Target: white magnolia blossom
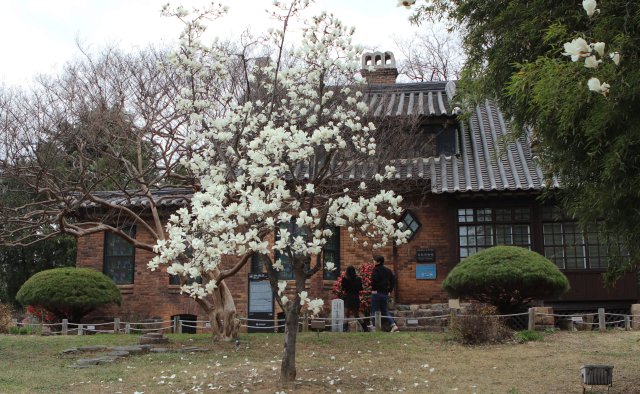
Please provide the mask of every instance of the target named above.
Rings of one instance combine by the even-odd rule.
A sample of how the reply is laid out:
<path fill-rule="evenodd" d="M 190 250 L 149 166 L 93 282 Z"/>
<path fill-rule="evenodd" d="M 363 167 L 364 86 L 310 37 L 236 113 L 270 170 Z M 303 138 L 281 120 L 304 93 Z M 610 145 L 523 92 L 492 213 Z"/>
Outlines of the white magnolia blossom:
<path fill-rule="evenodd" d="M 594 0 L 583 0 L 582 4 L 590 19 L 596 11 L 600 11 L 596 9 L 597 5 L 596 1 Z"/>
<path fill-rule="evenodd" d="M 593 49 L 601 56 L 604 56 L 605 50 L 605 43 L 603 42 L 598 42 L 594 44 L 592 44 Z"/>
<path fill-rule="evenodd" d="M 280 281 L 282 282 L 278 282 L 278 295 L 281 296 L 285 289 L 287 285 L 287 282 L 285 281 Z"/>
<path fill-rule="evenodd" d="M 594 77 L 588 81 L 588 86 L 590 90 L 596 92 L 601 93 L 607 97 L 608 97 L 608 93 L 611 86 L 607 83 L 601 83 L 599 79 Z"/>
<path fill-rule="evenodd" d="M 591 53 L 591 48 L 588 44 L 583 38 L 579 37 L 564 45 L 565 52 L 561 54 L 567 56 L 571 56 L 572 61 L 576 62 L 582 57 Z"/>
<path fill-rule="evenodd" d="M 616 66 L 618 66 L 620 62 L 620 53 L 616 51 L 617 52 L 610 53 L 609 55 L 611 59 L 612 59 Z"/>
<path fill-rule="evenodd" d="M 398 0 L 397 7 L 404 7 L 408 9 L 410 9 L 412 5 L 416 4 L 416 0 Z"/>
<path fill-rule="evenodd" d="M 590 56 L 586 58 L 585 59 L 585 67 L 590 68 L 598 68 L 598 67 L 602 62 L 603 61 L 598 59 L 594 56 Z"/>
<path fill-rule="evenodd" d="M 310 317 L 314 317 L 318 315 L 318 314 L 321 310 L 323 306 L 324 302 L 322 299 L 316 299 L 308 302 L 308 309 L 312 312 L 312 316 Z"/>
<path fill-rule="evenodd" d="M 326 269 L 330 272 L 334 271 L 336 268 L 335 269 L 335 264 L 332 262 L 327 262 L 325 265 L 325 269 Z"/>
<path fill-rule="evenodd" d="M 151 270 L 167 264 L 171 273 L 207 278 L 205 286 L 195 283 L 182 285 L 182 291 L 194 297 L 203 297 L 216 289 L 215 275 L 224 259 L 238 260 L 250 252 L 272 257 L 275 251 L 284 256 L 310 258 L 321 254 L 324 246 L 334 233 L 327 227 L 352 227 L 357 230 L 350 233 L 351 239 L 378 249 L 390 242 L 405 243 L 407 235 L 391 217 L 400 216 L 402 197 L 391 191 L 373 189 L 369 183 L 393 178 L 396 168 L 387 165 L 383 174 L 374 174 L 373 179 L 332 194 L 322 194 L 333 184 L 331 173 L 324 178 L 302 180 L 295 177 L 296 168 L 307 166 L 320 154 L 333 158 L 349 172 L 351 161 L 368 161 L 376 152 L 375 125 L 364 121 L 368 108 L 359 86 L 364 80 L 352 76 L 360 67 L 358 60 L 365 48 L 352 44 L 353 30 L 331 15 L 324 12 L 303 29 L 302 48 L 292 51 L 293 67 L 281 67 L 276 74 L 276 64 L 272 62 L 262 66 L 260 71 L 268 82 L 262 86 L 270 98 L 275 89 L 285 92 L 273 103 L 257 100 L 239 104 L 233 101 L 231 95 L 210 96 L 211 86 L 224 86 L 229 79 L 229 59 L 215 41 L 207 46 L 200 41 L 205 27 L 198 18 L 189 20 L 182 34 L 179 50 L 168 57 L 168 64 L 192 82 L 177 100 L 194 134 L 186 142 L 201 149 L 191 157 L 179 163 L 199 177 L 202 189 L 193 195 L 188 208 L 182 208 L 170 217 L 167 226 L 167 240 L 158 242 L 154 249 L 157 254 L 149 264 Z M 326 75 L 334 76 L 336 81 L 352 77 L 347 88 L 327 90 Z M 306 292 L 300 292 L 301 305 L 308 301 L 310 309 L 321 310 L 322 300 L 309 301 Z M 277 292 L 283 305 L 289 300 L 283 294 L 287 282 L 279 282 Z M 281 260 L 274 258 L 271 267 L 277 271 L 285 270 Z M 293 223 L 305 233 L 292 234 L 291 228 Z M 272 35 L 282 37 L 282 32 L 275 30 Z M 298 6 L 306 2 L 293 0 Z M 328 263 L 326 269 L 336 269 Z"/>

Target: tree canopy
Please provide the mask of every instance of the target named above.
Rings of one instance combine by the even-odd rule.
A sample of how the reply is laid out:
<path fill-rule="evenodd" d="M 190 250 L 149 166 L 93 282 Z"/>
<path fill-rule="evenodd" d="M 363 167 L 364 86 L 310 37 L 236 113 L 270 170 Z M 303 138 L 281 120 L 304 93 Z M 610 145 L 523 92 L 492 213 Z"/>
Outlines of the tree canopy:
<path fill-rule="evenodd" d="M 525 303 L 538 299 L 556 299 L 569 290 L 569 282 L 563 273 L 550 261 L 539 254 L 520 247 L 508 246 L 496 246 L 478 252 L 467 258 L 456 266 L 449 274 L 442 284 L 442 288 L 453 298 L 465 298 L 490 303 L 498 308 L 501 313 L 512 313 Z"/>
<path fill-rule="evenodd" d="M 49 311 L 61 319 L 67 319 L 71 322 L 77 323 L 87 314 L 99 307 L 111 303 L 122 304 L 122 296 L 115 282 L 103 274 L 95 270 L 86 268 L 58 268 L 37 273 L 24 283 L 17 295 L 16 299 L 25 306 L 32 305 L 38 305 Z"/>
<path fill-rule="evenodd" d="M 467 61 L 463 69 L 460 91 L 470 108 L 488 98 L 496 101 L 511 123 L 517 136 L 526 135 L 538 153 L 541 168 L 551 186 L 559 182 L 560 188 L 547 187 L 546 197 L 559 200 L 566 214 L 579 218 L 583 228 L 603 218 L 602 231 L 613 242 L 622 242 L 631 259 L 611 253 L 607 280 L 609 284 L 637 264 L 640 241 L 640 167 L 640 53 L 640 3 L 626 0 L 586 1 L 582 3 L 574 1 L 517 0 L 506 2 L 487 0 L 436 0 L 429 5 L 421 5 L 415 10 L 413 21 L 417 23 L 426 19 L 445 20 L 451 29 L 459 30 L 463 37 Z"/>

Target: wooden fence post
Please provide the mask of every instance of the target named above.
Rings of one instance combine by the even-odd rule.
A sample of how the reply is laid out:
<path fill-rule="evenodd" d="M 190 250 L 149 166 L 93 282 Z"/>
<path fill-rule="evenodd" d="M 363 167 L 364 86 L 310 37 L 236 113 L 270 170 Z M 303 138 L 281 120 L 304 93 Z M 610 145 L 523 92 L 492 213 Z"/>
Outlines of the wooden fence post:
<path fill-rule="evenodd" d="M 130 334 L 131 332 L 131 325 L 130 323 L 126 323 L 125 328 L 125 334 Z"/>
<path fill-rule="evenodd" d="M 77 330 L 78 328 L 77 335 L 83 335 L 83 325 L 79 324 L 81 325 L 77 325 Z"/>
<path fill-rule="evenodd" d="M 624 319 L 625 331 L 629 331 L 631 327 L 630 322 L 630 318 L 629 316 L 625 316 Z"/>
<path fill-rule="evenodd" d="M 179 318 L 178 320 L 178 333 L 181 334 L 183 333 L 183 323 Z"/>
<path fill-rule="evenodd" d="M 308 312 L 305 312 L 303 315 L 303 324 L 302 331 L 307 333 L 309 324 L 309 319 Z"/>
<path fill-rule="evenodd" d="M 62 322 L 61 335 L 68 335 L 68 319 L 63 319 Z"/>
<path fill-rule="evenodd" d="M 376 331 L 380 331 L 382 330 L 381 323 L 381 313 L 380 311 L 376 311 L 375 314 L 375 321 Z"/>
<path fill-rule="evenodd" d="M 114 334 L 120 334 L 120 319 L 121 318 L 118 317 L 114 318 Z"/>
<path fill-rule="evenodd" d="M 604 308 L 600 308 L 598 309 L 599 321 L 599 326 L 600 330 L 602 333 L 606 332 L 605 310 Z"/>
<path fill-rule="evenodd" d="M 529 308 L 528 330 L 535 330 L 535 322 L 536 312 L 535 308 Z"/>

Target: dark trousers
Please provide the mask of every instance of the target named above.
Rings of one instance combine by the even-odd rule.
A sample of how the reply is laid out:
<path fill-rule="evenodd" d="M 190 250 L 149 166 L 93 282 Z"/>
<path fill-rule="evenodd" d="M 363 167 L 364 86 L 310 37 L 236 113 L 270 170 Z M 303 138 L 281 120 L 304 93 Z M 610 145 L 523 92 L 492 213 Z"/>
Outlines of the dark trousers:
<path fill-rule="evenodd" d="M 380 311 L 382 316 L 386 317 L 391 327 L 396 325 L 395 321 L 392 319 L 387 309 L 387 303 L 390 296 L 383 294 L 371 294 L 371 306 L 372 318 L 371 318 L 374 329 L 375 327 L 375 312 Z"/>

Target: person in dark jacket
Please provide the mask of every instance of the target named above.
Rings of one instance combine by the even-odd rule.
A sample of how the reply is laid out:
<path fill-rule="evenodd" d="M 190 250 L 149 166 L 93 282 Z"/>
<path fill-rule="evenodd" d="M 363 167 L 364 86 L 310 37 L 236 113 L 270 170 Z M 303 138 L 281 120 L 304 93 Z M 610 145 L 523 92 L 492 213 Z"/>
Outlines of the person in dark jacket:
<path fill-rule="evenodd" d="M 345 275 L 342 279 L 342 290 L 346 293 L 345 310 L 345 318 L 349 318 L 350 312 L 353 312 L 354 318 L 359 319 L 360 299 L 360 293 L 363 289 L 362 283 L 362 279 L 356 275 L 355 268 L 351 265 L 349 265 L 346 270 Z M 368 332 L 368 327 L 364 320 L 356 320 L 361 326 L 364 332 Z M 345 322 L 343 326 L 343 332 L 348 332 L 348 322 Z"/>
<path fill-rule="evenodd" d="M 384 257 L 380 255 L 376 255 L 373 257 L 375 266 L 372 273 L 371 286 L 371 301 L 372 321 L 375 330 L 375 312 L 380 311 L 382 316 L 386 317 L 391 327 L 391 332 L 397 332 L 399 329 L 387 310 L 387 304 L 389 297 L 389 293 L 393 290 L 395 283 L 395 276 L 391 270 L 384 266 Z"/>

